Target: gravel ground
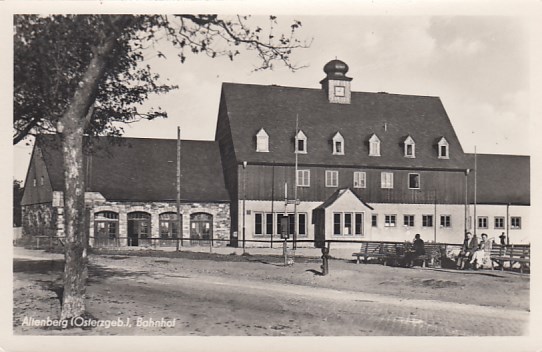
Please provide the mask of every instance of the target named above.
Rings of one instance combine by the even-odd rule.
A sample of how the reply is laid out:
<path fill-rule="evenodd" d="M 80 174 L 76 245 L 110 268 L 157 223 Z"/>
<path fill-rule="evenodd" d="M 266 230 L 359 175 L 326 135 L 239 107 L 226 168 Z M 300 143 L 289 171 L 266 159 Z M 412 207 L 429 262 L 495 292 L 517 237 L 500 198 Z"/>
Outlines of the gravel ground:
<path fill-rule="evenodd" d="M 108 320 L 143 317 L 176 318 L 179 329 L 173 331 L 162 327 L 138 329 L 61 329 L 23 326 L 24 317 L 39 319 L 58 317 L 60 309 L 61 281 L 63 262 L 61 255 L 16 248 L 14 266 L 14 334 L 49 335 L 135 334 L 162 335 L 176 334 L 217 335 L 461 335 L 469 334 L 492 335 L 522 335 L 529 312 L 529 275 L 488 270 L 463 272 L 452 270 L 389 267 L 376 264 L 354 264 L 351 260 L 337 259 L 330 261 L 330 275 L 320 276 L 320 258 L 297 255 L 294 266 L 284 267 L 280 256 L 272 253 L 259 255 L 219 254 L 215 253 L 142 251 L 103 252 L 90 255 L 89 283 L 87 292 L 88 312 L 97 319 Z M 464 310 L 477 312 L 458 327 L 454 321 L 461 320 L 461 315 L 445 323 L 442 316 L 450 317 Z M 512 316 L 512 320 L 496 325 L 490 322 L 498 315 Z M 362 321 L 359 312 L 373 312 Z M 371 321 L 378 317 L 388 314 L 384 321 Z M 461 329 L 461 325 L 468 326 L 470 330 Z M 350 298 L 338 300 L 338 295 Z"/>

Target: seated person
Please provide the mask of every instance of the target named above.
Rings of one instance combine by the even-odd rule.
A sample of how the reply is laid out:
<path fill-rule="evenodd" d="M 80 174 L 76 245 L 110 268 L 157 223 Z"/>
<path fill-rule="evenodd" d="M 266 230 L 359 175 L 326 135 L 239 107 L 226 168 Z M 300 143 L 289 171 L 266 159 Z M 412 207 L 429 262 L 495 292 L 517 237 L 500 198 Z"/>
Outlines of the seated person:
<path fill-rule="evenodd" d="M 462 248 L 457 260 L 457 266 L 461 269 L 465 269 L 465 265 L 471 260 L 474 253 L 478 248 L 478 243 L 477 238 L 473 236 L 471 232 L 467 232 Z"/>
<path fill-rule="evenodd" d="M 488 235 L 484 233 L 481 236 L 481 240 L 479 244 L 478 243 L 478 248 L 474 253 L 470 261 L 470 264 L 473 265 L 474 269 L 478 269 L 478 268 L 483 262 L 487 255 L 487 254 L 491 249 L 491 244 L 489 240 L 488 242 Z"/>
<path fill-rule="evenodd" d="M 411 267 L 413 266 L 413 262 L 415 258 L 421 255 L 424 255 L 425 253 L 424 241 L 420 238 L 420 234 L 416 234 L 414 239 L 413 242 L 411 250 L 405 253 L 404 263 L 406 267 Z"/>

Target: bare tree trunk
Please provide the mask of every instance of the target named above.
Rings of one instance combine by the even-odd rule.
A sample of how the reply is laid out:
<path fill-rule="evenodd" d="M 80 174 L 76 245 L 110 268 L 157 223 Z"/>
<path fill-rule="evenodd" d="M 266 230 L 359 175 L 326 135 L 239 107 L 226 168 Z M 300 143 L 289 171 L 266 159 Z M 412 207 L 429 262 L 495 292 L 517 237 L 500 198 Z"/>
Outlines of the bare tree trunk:
<path fill-rule="evenodd" d="M 84 299 L 86 286 L 85 273 L 87 264 L 86 259 L 83 255 L 85 251 L 84 220 L 84 194 L 83 155 L 83 131 L 71 131 L 63 135 L 62 148 L 63 153 L 65 182 L 64 193 L 64 207 L 66 247 L 65 256 L 64 282 L 63 301 L 61 319 L 81 316 L 85 311 L 85 303 Z"/>
<path fill-rule="evenodd" d="M 68 108 L 58 123 L 57 129 L 62 137 L 62 150 L 64 165 L 65 184 L 64 189 L 64 228 L 66 239 L 63 300 L 61 315 L 61 319 L 67 319 L 81 316 L 86 310 L 85 299 L 87 268 L 86 248 L 88 243 L 85 233 L 85 181 L 83 165 L 83 140 L 84 130 L 90 120 L 99 84 L 105 75 L 107 62 L 114 48 L 117 33 L 111 31 L 111 33 L 96 33 L 104 40 L 93 51 L 93 56 L 76 90 Z M 111 23 L 121 17 L 112 16 Z"/>

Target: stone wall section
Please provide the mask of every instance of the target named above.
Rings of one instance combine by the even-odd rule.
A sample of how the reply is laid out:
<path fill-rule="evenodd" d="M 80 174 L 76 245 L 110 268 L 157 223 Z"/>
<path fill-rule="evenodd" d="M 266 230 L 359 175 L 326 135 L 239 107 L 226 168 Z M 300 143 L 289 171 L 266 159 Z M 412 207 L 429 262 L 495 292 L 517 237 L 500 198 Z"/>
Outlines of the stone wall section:
<path fill-rule="evenodd" d="M 53 236 L 57 234 L 58 230 L 58 216 L 57 209 L 50 203 L 43 203 L 41 204 L 35 204 L 22 206 L 22 220 L 23 236 Z"/>
<path fill-rule="evenodd" d="M 111 211 L 119 214 L 119 236 L 122 240 L 121 245 L 127 245 L 127 229 L 128 213 L 135 212 L 145 212 L 151 214 L 151 238 L 160 238 L 159 227 L 159 215 L 163 213 L 177 211 L 175 203 L 159 202 L 146 203 L 144 202 L 106 202 L 95 203 L 90 209 L 89 230 L 91 239 L 90 243 L 93 243 L 92 239 L 94 236 L 94 214 L 103 211 Z M 228 240 L 230 235 L 230 207 L 228 203 L 181 203 L 182 223 L 182 238 L 190 238 L 190 215 L 198 213 L 206 213 L 213 215 L 213 239 Z M 229 242 L 221 241 L 217 241 L 212 245 L 217 246 L 224 246 Z"/>

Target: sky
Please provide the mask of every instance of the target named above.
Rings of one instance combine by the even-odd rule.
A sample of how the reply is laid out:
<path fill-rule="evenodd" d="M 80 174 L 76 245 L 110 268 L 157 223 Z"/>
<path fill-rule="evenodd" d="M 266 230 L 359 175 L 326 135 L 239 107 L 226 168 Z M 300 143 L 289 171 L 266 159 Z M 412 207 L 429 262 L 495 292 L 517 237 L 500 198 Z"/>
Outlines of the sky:
<path fill-rule="evenodd" d="M 278 65 L 271 71 L 253 71 L 259 60 L 252 52 L 243 52 L 232 61 L 226 58 L 212 59 L 202 55 L 188 55 L 184 65 L 180 63 L 174 50 L 166 43 L 158 43 L 157 47 L 166 54 L 166 59 L 157 57 L 154 52 L 148 52 L 145 60 L 161 77 L 162 81 L 178 85 L 180 88 L 165 95 L 153 97 L 147 102 L 148 106 L 160 107 L 169 113 L 168 119 L 125 125 L 125 136 L 134 137 L 176 138 L 176 128 L 180 125 L 182 138 L 212 140 L 214 136 L 222 82 L 229 82 L 313 88 L 319 88 L 319 81 L 325 77 L 323 66 L 329 61 L 336 58 L 346 62 L 350 69 L 347 75 L 353 78 L 351 84 L 354 91 L 436 96 L 440 97 L 465 152 L 488 153 L 530 155 L 531 151 L 529 110 L 530 98 L 529 64 L 530 54 L 529 29 L 526 22 L 517 17 L 495 16 L 356 16 L 336 15 L 332 16 L 312 15 L 296 16 L 278 15 L 279 27 L 288 28 L 293 19 L 301 20 L 302 26 L 296 37 L 311 43 L 309 48 L 296 50 L 292 56 L 292 63 L 306 67 L 293 72 Z M 22 180 L 25 176 L 31 148 L 21 143 L 14 147 L 14 178 Z M 268 16 L 253 16 L 251 20 L 254 25 L 268 26 Z"/>

